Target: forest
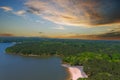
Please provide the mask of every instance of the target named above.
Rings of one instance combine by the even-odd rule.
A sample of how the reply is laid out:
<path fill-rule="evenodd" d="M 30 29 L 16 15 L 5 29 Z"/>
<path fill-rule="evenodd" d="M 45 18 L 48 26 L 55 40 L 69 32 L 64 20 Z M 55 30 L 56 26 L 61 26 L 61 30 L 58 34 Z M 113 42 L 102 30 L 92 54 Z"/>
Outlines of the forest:
<path fill-rule="evenodd" d="M 84 70 L 89 77 L 85 79 L 78 79 L 81 80 L 119 80 L 120 78 L 120 41 L 115 41 L 93 40 L 95 41 L 89 40 L 60 40 L 55 39 L 53 40 L 43 40 L 36 42 L 26 42 L 18 43 L 11 47 L 8 47 L 6 50 L 6 52 L 10 54 L 10 53 L 15 54 L 29 56 L 35 55 L 40 56 L 57 56 L 61 58 L 63 62 L 64 63 L 74 65 L 79 65 L 84 66 Z"/>

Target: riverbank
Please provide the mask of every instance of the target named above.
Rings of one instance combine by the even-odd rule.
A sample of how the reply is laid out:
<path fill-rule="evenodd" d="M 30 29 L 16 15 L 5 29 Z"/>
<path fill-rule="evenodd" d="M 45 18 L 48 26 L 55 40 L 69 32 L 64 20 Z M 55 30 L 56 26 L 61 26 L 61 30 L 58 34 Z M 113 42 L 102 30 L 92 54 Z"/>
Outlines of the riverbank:
<path fill-rule="evenodd" d="M 88 77 L 83 70 L 83 66 L 72 66 L 64 64 L 62 66 L 67 68 L 68 72 L 70 73 L 70 77 L 69 80 L 76 80 L 80 78 L 88 78 Z"/>

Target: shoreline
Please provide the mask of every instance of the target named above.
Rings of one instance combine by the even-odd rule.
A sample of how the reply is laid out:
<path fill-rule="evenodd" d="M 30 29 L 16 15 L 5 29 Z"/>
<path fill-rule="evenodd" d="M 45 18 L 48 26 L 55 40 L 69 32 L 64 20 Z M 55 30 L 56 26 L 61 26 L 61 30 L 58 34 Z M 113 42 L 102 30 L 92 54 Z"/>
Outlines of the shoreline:
<path fill-rule="evenodd" d="M 67 76 L 66 80 L 78 80 L 80 78 L 88 78 L 88 77 L 84 71 L 83 70 L 83 66 L 72 66 L 68 64 L 62 64 L 62 67 L 65 67 L 68 74 L 68 78 Z M 27 57 L 25 56 L 30 57 L 41 57 L 41 55 L 35 55 L 31 54 L 27 55 L 21 54 L 17 54 L 18 55 L 23 56 Z M 50 57 L 48 54 L 47 57 Z M 9 52 L 9 54 L 10 54 L 10 53 Z M 46 55 L 45 54 L 45 56 L 46 56 Z M 15 54 L 15 55 L 16 55 L 16 54 Z"/>
<path fill-rule="evenodd" d="M 88 78 L 88 77 L 83 70 L 83 66 L 71 66 L 67 64 L 62 64 L 63 67 L 67 68 L 67 69 L 69 76 L 67 80 L 76 80 L 80 78 Z"/>

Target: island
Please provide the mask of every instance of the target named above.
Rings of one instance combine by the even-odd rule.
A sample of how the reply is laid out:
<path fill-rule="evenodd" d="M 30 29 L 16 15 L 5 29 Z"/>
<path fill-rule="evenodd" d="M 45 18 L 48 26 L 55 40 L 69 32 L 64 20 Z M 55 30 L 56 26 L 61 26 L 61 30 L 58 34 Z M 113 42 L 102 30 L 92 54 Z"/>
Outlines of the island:
<path fill-rule="evenodd" d="M 44 41 L 30 42 L 24 42 L 18 43 L 13 46 L 7 48 L 6 51 L 9 54 L 13 54 L 25 56 L 37 56 L 41 57 L 45 56 L 49 57 L 53 56 L 60 57 L 62 61 L 62 64 L 63 66 L 68 68 L 69 72 L 74 70 L 79 71 L 79 70 L 83 72 L 84 77 L 82 76 L 81 78 L 79 75 L 76 77 L 71 75 L 73 75 L 75 75 L 70 73 L 71 76 L 70 77 L 69 79 L 76 80 L 74 79 L 81 80 L 119 80 L 120 78 L 120 41 L 101 41 L 93 40 L 95 41 L 85 40 L 48 40 L 46 41 L 42 40 Z M 76 72 L 76 75 L 80 73 Z"/>

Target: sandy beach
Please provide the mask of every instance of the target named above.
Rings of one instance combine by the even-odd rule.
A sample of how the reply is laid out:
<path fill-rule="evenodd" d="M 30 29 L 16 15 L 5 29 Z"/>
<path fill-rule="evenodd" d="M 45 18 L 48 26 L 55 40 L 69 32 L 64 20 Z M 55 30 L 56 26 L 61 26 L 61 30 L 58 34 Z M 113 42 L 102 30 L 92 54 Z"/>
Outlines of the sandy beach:
<path fill-rule="evenodd" d="M 70 80 L 76 80 L 80 78 L 87 78 L 88 77 L 83 70 L 83 66 L 72 66 L 64 64 L 62 66 L 67 68 L 70 73 Z"/>

